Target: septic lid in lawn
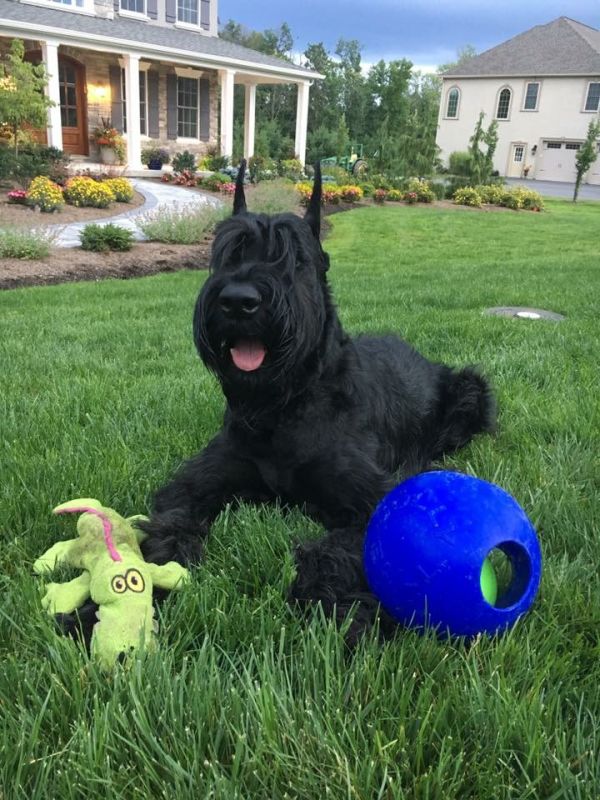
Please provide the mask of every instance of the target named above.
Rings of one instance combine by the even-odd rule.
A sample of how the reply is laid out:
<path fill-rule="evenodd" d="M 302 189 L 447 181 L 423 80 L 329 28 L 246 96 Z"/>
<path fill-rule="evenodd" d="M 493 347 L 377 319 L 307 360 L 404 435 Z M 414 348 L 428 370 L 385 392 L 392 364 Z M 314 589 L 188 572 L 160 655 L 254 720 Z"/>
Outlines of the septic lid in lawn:
<path fill-rule="evenodd" d="M 534 320 L 543 319 L 553 321 L 561 321 L 566 318 L 562 315 L 548 310 L 525 307 L 497 307 L 486 309 L 484 313 L 488 315 L 512 317 L 513 318 Z"/>

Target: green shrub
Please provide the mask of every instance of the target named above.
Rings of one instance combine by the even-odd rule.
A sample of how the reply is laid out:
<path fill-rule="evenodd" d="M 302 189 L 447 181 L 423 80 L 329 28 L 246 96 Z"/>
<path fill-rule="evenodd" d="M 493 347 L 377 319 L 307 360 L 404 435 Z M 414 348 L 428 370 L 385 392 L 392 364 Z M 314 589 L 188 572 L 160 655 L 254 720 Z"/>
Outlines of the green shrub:
<path fill-rule="evenodd" d="M 392 188 L 387 191 L 386 199 L 389 201 L 401 201 L 405 198 L 405 194 L 401 190 Z"/>
<path fill-rule="evenodd" d="M 40 176 L 33 179 L 26 194 L 27 204 L 38 208 L 43 212 L 50 213 L 62 209 L 64 202 L 63 192 L 59 186 L 54 183 L 46 176 Z"/>
<path fill-rule="evenodd" d="M 130 203 L 134 197 L 134 190 L 130 181 L 125 178 L 112 178 L 105 181 L 105 184 L 108 185 L 112 192 L 116 201 L 124 203 Z"/>
<path fill-rule="evenodd" d="M 54 240 L 55 234 L 47 231 L 8 229 L 0 229 L 0 258 L 9 258 L 34 260 L 47 258 Z"/>
<path fill-rule="evenodd" d="M 172 165 L 173 172 L 177 174 L 186 171 L 195 172 L 196 168 L 196 157 L 189 151 L 186 150 L 181 153 L 177 153 L 173 156 Z"/>
<path fill-rule="evenodd" d="M 247 199 L 248 207 L 252 212 L 259 213 L 271 214 L 294 211 L 299 203 L 297 192 L 294 186 L 284 179 L 278 179 L 278 180 L 259 183 L 247 193 Z"/>
<path fill-rule="evenodd" d="M 16 157 L 10 148 L 0 147 L 0 179 L 6 179 L 11 178 L 18 182 L 22 187 L 28 187 L 32 179 L 39 176 L 48 177 L 55 183 L 62 185 L 67 181 L 69 156 L 61 150 L 53 147 L 29 145 L 20 150 Z"/>
<path fill-rule="evenodd" d="M 510 191 L 506 186 L 501 183 L 494 183 L 492 184 L 479 185 L 476 188 L 481 197 L 483 203 L 498 205 L 503 205 L 505 196 Z"/>
<path fill-rule="evenodd" d="M 302 164 L 298 159 L 286 159 L 279 162 L 279 175 L 292 181 L 297 182 L 303 179 L 305 174 Z"/>
<path fill-rule="evenodd" d="M 454 175 L 465 177 L 471 177 L 472 161 L 471 154 L 467 151 L 453 151 L 449 157 L 449 172 Z"/>
<path fill-rule="evenodd" d="M 127 251 L 131 249 L 134 242 L 134 234 L 129 230 L 112 223 L 105 224 L 107 225 L 90 224 L 86 225 L 80 235 L 82 249 L 90 251 L 100 252 L 113 251 Z"/>
<path fill-rule="evenodd" d="M 248 168 L 250 179 L 253 183 L 257 183 L 263 180 L 274 180 L 277 176 L 277 167 L 276 162 L 269 158 L 258 155 L 254 155 L 249 159 Z"/>
<path fill-rule="evenodd" d="M 406 193 L 413 193 L 417 195 L 417 201 L 427 203 L 432 202 L 435 198 L 434 193 L 428 181 L 422 180 L 417 178 L 413 178 L 408 181 L 406 189 Z"/>
<path fill-rule="evenodd" d="M 181 209 L 176 206 L 167 207 L 161 206 L 139 218 L 137 224 L 148 240 L 177 244 L 194 244 L 203 241 L 207 234 L 213 231 L 217 223 L 230 214 L 230 210 L 222 206 L 217 207 L 208 204 L 200 203 L 196 206 L 187 206 Z"/>
<path fill-rule="evenodd" d="M 454 202 L 458 204 L 475 207 L 480 207 L 482 202 L 481 194 L 473 187 L 467 187 L 469 186 L 457 189 L 454 195 Z"/>
<path fill-rule="evenodd" d="M 541 210 L 543 207 L 543 201 L 540 195 L 533 190 L 518 186 L 513 188 L 505 188 L 502 196 L 501 205 L 514 210 L 518 210 L 522 209 L 529 210 Z"/>
<path fill-rule="evenodd" d="M 369 182 L 361 183 L 360 185 L 362 189 L 364 197 L 371 197 L 375 190 L 375 186 Z"/>
<path fill-rule="evenodd" d="M 441 200 L 445 198 L 446 194 L 446 188 L 444 183 L 440 181 L 432 181 L 430 184 L 432 192 L 437 200 Z"/>
<path fill-rule="evenodd" d="M 70 179 L 65 186 L 64 193 L 65 198 L 68 203 L 77 207 L 83 207 L 106 208 L 114 201 L 115 197 L 109 181 L 98 182 L 92 178 L 83 176 L 77 176 Z"/>
<path fill-rule="evenodd" d="M 467 177 L 454 175 L 449 175 L 446 180 L 445 185 L 445 197 L 448 199 L 452 199 L 457 190 L 464 187 L 470 186 L 470 181 Z"/>
<path fill-rule="evenodd" d="M 217 173 L 204 177 L 198 179 L 197 185 L 209 191 L 219 191 L 222 185 L 226 184 L 231 182 L 231 178 L 221 173 Z"/>

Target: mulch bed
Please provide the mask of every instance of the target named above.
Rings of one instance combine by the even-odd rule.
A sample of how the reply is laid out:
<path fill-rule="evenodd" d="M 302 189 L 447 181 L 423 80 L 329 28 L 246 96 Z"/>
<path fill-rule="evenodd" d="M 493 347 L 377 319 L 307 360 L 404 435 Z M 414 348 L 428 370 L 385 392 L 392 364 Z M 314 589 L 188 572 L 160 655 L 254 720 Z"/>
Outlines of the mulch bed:
<path fill-rule="evenodd" d="M 194 270 L 204 270 L 208 268 L 213 236 L 208 236 L 203 243 L 192 245 L 173 245 L 153 242 L 135 244 L 131 251 L 123 253 L 101 253 L 87 252 L 77 248 L 58 248 L 44 261 L 31 261 L 15 259 L 0 259 L 0 290 L 39 285 L 57 284 L 66 282 L 96 280 L 111 278 L 126 279 L 185 269 Z M 417 204 L 421 208 L 450 208 L 469 212 L 510 211 L 510 209 L 491 206 L 476 208 L 456 205 L 451 201 L 442 200 L 429 204 Z M 322 227 L 323 238 L 327 235 L 330 229 L 326 216 L 362 207 L 372 206 L 371 202 L 365 202 L 325 206 Z M 97 217 L 101 216 L 98 209 L 72 209 L 79 212 L 94 212 Z M 32 214 L 29 210 L 16 206 L 11 207 Z M 56 221 L 57 215 L 37 215 L 36 220 L 41 216 L 50 216 Z M 114 213 L 114 208 L 104 210 L 109 213 Z M 124 204 L 118 204 L 125 210 L 128 206 Z M 305 214 L 305 209 L 298 209 L 301 214 Z"/>
<path fill-rule="evenodd" d="M 38 285 L 46 285 L 77 281 L 95 281 L 108 278 L 118 278 L 125 279 L 148 276 L 161 272 L 171 272 L 184 269 L 203 270 L 208 268 L 212 238 L 208 238 L 205 242 L 193 245 L 173 245 L 153 242 L 135 244 L 131 251 L 123 253 L 99 253 L 84 251 L 78 248 L 57 249 L 46 259 L 42 261 L 7 259 L 0 260 L 0 289 L 10 289 Z"/>
<path fill-rule="evenodd" d="M 121 214 L 140 206 L 145 202 L 145 198 L 140 193 L 136 192 L 133 199 L 130 203 L 113 202 L 108 208 L 102 209 L 85 207 L 80 208 L 66 204 L 60 212 L 48 213 L 43 213 L 38 210 L 34 210 L 24 205 L 9 203 L 6 199 L 6 193 L 3 189 L 0 194 L 0 225 L 5 228 L 14 227 L 31 229 L 44 227 L 50 225 L 63 225 L 81 222 L 89 222 Z"/>

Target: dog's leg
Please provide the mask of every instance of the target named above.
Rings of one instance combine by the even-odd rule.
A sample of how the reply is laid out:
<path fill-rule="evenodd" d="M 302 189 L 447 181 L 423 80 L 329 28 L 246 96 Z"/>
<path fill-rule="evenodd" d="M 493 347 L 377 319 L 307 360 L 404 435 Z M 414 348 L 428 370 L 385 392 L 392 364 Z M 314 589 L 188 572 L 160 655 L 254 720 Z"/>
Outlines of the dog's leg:
<path fill-rule="evenodd" d="M 289 602 L 307 611 L 314 603 L 319 603 L 327 615 L 334 617 L 339 623 L 348 622 L 346 640 L 349 646 L 354 646 L 361 636 L 379 622 L 379 635 L 383 638 L 392 635 L 397 627 L 392 618 L 381 608 L 377 599 L 369 589 L 363 567 L 363 553 L 364 531 L 355 529 L 337 529 L 330 532 L 322 539 L 301 545 L 295 551 L 297 574 L 289 593 Z"/>
<path fill-rule="evenodd" d="M 249 460 L 244 459 L 228 440 L 226 434 L 220 433 L 206 448 L 202 453 L 186 462 L 172 480 L 158 491 L 154 498 L 154 507 L 149 520 L 140 520 L 137 525 L 147 536 L 140 545 L 146 560 L 159 564 L 175 561 L 185 566 L 201 561 L 202 543 L 209 531 L 211 524 L 224 507 L 235 500 L 264 501 L 272 498 L 255 465 Z"/>
<path fill-rule="evenodd" d="M 496 421 L 496 402 L 492 391 L 486 379 L 469 367 L 456 371 L 444 367 L 440 383 L 440 396 L 437 414 L 438 421 L 435 440 L 433 444 L 433 459 L 438 458 L 467 444 L 478 433 L 495 431 Z"/>

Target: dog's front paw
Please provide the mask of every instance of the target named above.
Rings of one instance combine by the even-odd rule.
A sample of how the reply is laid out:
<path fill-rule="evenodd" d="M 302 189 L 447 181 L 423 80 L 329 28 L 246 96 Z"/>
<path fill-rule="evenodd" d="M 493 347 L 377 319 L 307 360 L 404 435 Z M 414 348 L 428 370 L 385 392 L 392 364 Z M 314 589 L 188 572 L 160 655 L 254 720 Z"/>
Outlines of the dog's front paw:
<path fill-rule="evenodd" d="M 162 565 L 172 561 L 184 566 L 188 566 L 200 563 L 202 556 L 202 539 L 206 534 L 209 527 L 201 522 L 193 525 L 188 515 L 180 510 L 172 510 L 153 515 L 149 520 L 141 520 L 136 524 L 147 535 L 140 545 L 145 561 Z"/>

